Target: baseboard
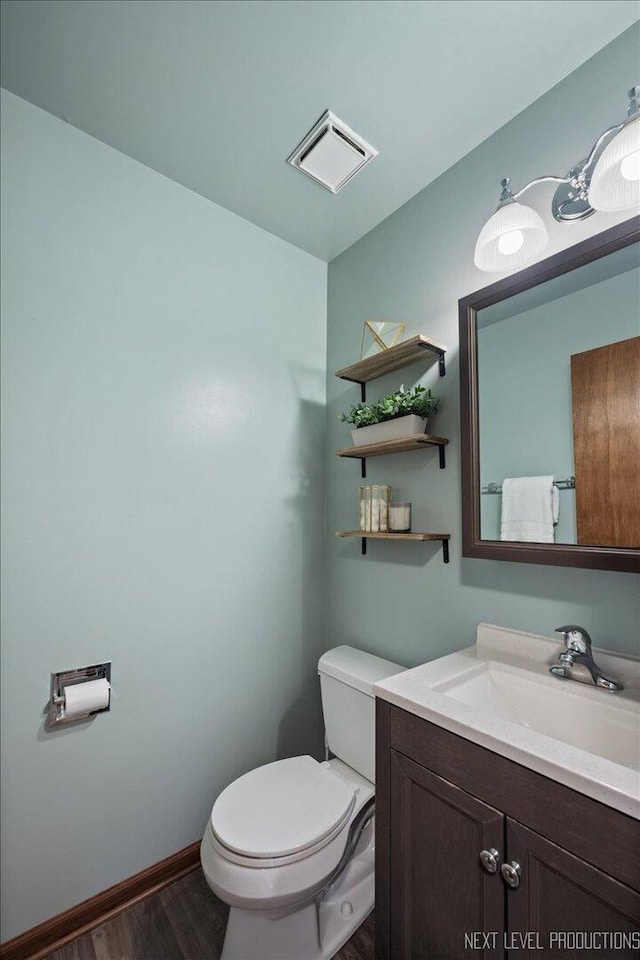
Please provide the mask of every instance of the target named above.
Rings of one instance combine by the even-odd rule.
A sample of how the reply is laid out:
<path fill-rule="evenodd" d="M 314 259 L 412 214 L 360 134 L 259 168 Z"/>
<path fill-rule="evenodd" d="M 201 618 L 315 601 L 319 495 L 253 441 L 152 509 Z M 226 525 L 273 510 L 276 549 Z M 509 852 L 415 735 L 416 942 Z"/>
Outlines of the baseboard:
<path fill-rule="evenodd" d="M 200 840 L 184 849 L 38 925 L 0 946 L 0 960 L 39 960 L 138 902 L 198 868 Z"/>

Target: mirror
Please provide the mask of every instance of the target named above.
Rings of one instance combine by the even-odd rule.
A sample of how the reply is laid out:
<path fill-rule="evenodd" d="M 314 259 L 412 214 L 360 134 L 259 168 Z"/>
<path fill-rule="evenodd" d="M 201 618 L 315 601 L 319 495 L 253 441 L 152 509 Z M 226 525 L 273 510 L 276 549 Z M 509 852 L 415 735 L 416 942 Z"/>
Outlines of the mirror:
<path fill-rule="evenodd" d="M 461 392 L 461 429 L 463 484 L 463 556 L 610 569 L 640 571 L 640 218 L 634 218 L 460 300 Z"/>

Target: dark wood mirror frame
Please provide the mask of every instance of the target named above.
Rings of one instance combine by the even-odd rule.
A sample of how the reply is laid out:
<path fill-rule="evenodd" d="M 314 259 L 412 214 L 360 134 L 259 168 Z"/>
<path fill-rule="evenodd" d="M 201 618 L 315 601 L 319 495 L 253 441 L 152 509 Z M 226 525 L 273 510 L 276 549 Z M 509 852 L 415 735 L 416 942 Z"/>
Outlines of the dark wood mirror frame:
<path fill-rule="evenodd" d="M 599 547 L 565 544 L 515 543 L 481 539 L 480 514 L 480 467 L 479 444 L 477 331 L 477 313 L 481 310 L 640 240 L 640 216 L 628 220 L 470 295 L 459 301 L 462 483 L 462 515 L 463 557 L 634 572 L 640 573 L 640 549 Z"/>

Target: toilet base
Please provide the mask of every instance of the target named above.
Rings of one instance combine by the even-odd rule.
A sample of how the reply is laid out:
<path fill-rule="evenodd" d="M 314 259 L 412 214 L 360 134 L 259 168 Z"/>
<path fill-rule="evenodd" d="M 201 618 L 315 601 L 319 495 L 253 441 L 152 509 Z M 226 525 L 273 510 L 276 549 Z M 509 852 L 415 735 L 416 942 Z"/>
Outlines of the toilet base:
<path fill-rule="evenodd" d="M 374 856 L 373 821 L 365 827 L 353 856 L 342 873 L 319 901 L 313 901 L 283 915 L 231 907 L 221 960 L 330 960 L 368 916 L 374 905 Z"/>

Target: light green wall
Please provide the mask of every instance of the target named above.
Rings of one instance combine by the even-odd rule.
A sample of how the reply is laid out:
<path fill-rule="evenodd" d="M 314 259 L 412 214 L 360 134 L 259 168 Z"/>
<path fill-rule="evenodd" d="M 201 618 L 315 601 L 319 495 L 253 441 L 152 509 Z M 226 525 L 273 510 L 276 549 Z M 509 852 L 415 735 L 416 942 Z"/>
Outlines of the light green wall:
<path fill-rule="evenodd" d="M 3 530 L 2 849 L 3 941 L 199 839 L 216 795 L 229 781 L 261 762 L 321 748 L 320 705 L 314 666 L 322 646 L 323 452 L 325 409 L 326 265 L 10 94 L 2 95 Z M 112 713 L 50 734 L 42 730 L 50 671 L 113 660 Z"/>
<path fill-rule="evenodd" d="M 596 136 L 625 112 L 625 92 L 637 76 L 637 29 L 632 29 L 619 38 L 485 142 L 329 265 L 328 305 L 327 612 L 328 643 L 350 643 L 412 666 L 474 642 L 476 624 L 481 620 L 549 635 L 560 623 L 579 622 L 589 629 L 597 646 L 638 651 L 640 612 L 639 580 L 635 575 L 461 558 L 461 535 L 459 418 L 458 299 L 500 278 L 479 272 L 472 263 L 476 233 L 497 204 L 500 177 L 510 175 L 516 188 L 538 175 L 563 171 L 586 153 Z M 437 451 L 403 454 L 368 460 L 368 480 L 393 484 L 398 498 L 414 501 L 414 529 L 451 531 L 451 564 L 444 566 L 439 544 L 368 542 L 368 556 L 361 557 L 359 540 L 337 540 L 333 532 L 354 526 L 359 462 L 335 458 L 332 452 L 350 442 L 346 427 L 338 422 L 338 414 L 358 399 L 358 387 L 333 378 L 333 371 L 359 357 L 362 322 L 373 317 L 408 322 L 407 335 L 422 332 L 447 345 L 448 376 L 439 380 L 436 368 L 411 367 L 368 385 L 368 399 L 420 379 L 443 398 L 442 411 L 433 422 L 433 431 L 449 437 L 446 471 L 438 470 Z M 627 216 L 596 216 L 580 224 L 550 225 L 549 254 Z M 547 209 L 553 190 L 545 187 L 531 200 L 540 212 Z"/>
<path fill-rule="evenodd" d="M 571 375 L 571 355 L 640 335 L 640 270 L 636 268 L 480 329 L 478 336 L 480 467 L 482 485 L 508 477 L 552 474 L 558 480 L 574 475 Z M 559 521 L 555 528 L 555 543 L 576 543 L 575 490 L 560 490 Z M 481 500 L 481 531 L 484 539 L 500 539 L 500 511 L 502 498 L 498 495 L 482 495 Z"/>

